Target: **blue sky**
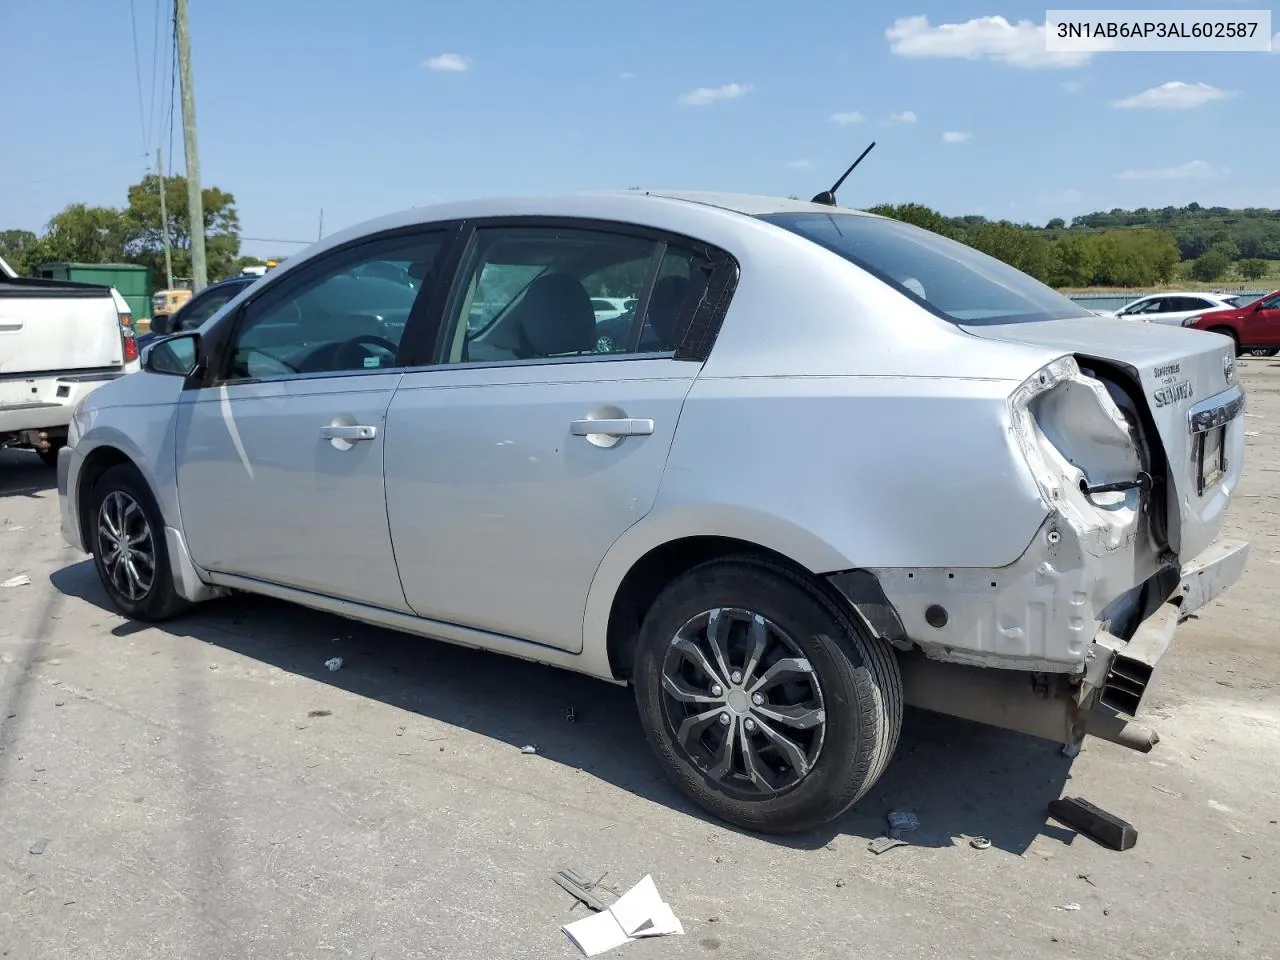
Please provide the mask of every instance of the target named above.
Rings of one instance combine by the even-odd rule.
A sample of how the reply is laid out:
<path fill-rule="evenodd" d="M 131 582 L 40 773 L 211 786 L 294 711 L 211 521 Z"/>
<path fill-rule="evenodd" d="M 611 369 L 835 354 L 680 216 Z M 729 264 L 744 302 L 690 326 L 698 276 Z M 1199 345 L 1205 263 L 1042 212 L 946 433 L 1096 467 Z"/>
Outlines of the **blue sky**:
<path fill-rule="evenodd" d="M 1280 129 L 1274 124 L 1280 69 L 1277 53 L 1116 53 L 1054 58 L 1030 25 L 1044 23 L 1045 7 L 1020 2 L 912 0 L 905 5 L 749 0 L 650 1 L 623 7 L 594 0 L 361 0 L 190 0 L 202 177 L 235 195 L 245 237 L 313 240 L 323 207 L 325 233 L 384 212 L 475 195 L 640 186 L 720 189 L 808 196 L 826 187 L 872 138 L 879 144 L 840 193 L 843 204 L 919 201 L 943 210 L 1038 222 L 1100 209 L 1187 203 L 1280 207 Z M 144 103 L 140 112 L 128 0 L 0 0 L 0 89 L 6 91 L 0 164 L 0 227 L 38 228 L 69 202 L 121 205 L 160 143 L 168 154 L 168 25 L 161 22 L 154 116 L 151 108 L 156 0 L 134 0 Z M 297 245 L 245 241 L 246 253 L 289 253 Z M 171 143 L 181 163 L 180 121 Z"/>

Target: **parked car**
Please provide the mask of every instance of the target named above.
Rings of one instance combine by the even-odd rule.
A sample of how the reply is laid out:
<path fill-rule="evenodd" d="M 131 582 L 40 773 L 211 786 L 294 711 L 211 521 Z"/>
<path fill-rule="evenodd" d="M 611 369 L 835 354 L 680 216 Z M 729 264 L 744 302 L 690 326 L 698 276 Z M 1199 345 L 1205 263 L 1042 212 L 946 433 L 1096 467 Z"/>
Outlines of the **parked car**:
<path fill-rule="evenodd" d="M 1166 292 L 1138 298 L 1110 315 L 1114 316 L 1176 326 L 1192 315 L 1209 310 L 1230 309 L 1238 305 L 1240 297 L 1214 293 L 1190 292 Z"/>
<path fill-rule="evenodd" d="M 139 352 L 127 301 L 113 287 L 79 282 L 21 277 L 0 258 L 0 446 L 34 450 L 51 468 L 65 440 L 74 404 L 112 379 L 139 370 Z"/>
<path fill-rule="evenodd" d="M 762 197 L 632 192 L 465 202 L 397 214 L 332 235 L 281 266 L 202 325 L 149 345 L 142 373 L 97 391 L 80 406 L 57 475 L 65 539 L 91 555 L 110 601 L 128 617 L 160 621 L 233 590 L 264 594 L 392 628 L 632 684 L 643 728 L 662 768 L 702 808 L 743 828 L 789 833 L 829 821 L 872 788 L 894 753 L 905 703 L 1077 745 L 1089 733 L 1145 752 L 1157 737 L 1134 719 L 1176 625 L 1240 576 L 1249 545 L 1218 537 L 1242 471 L 1244 398 L 1226 339 L 1096 317 L 1032 278 L 971 248 L 901 222 L 828 205 Z M 596 321 L 591 298 L 630 275 L 642 322 Z M 347 285 L 345 301 L 329 294 L 373 262 L 395 264 L 424 282 L 417 289 Z"/>
<path fill-rule="evenodd" d="M 1230 337 L 1236 346 L 1237 354 L 1249 353 L 1260 356 L 1274 356 L 1280 349 L 1280 291 L 1277 291 L 1244 305 L 1192 315 L 1183 322 L 1184 326 L 1200 330 L 1212 331 Z"/>
<path fill-rule="evenodd" d="M 259 279 L 258 275 L 242 275 L 211 284 L 184 304 L 172 316 L 160 315 L 153 317 L 150 333 L 138 335 L 139 348 L 144 348 L 157 338 L 174 333 L 196 329 L 228 302 Z"/>

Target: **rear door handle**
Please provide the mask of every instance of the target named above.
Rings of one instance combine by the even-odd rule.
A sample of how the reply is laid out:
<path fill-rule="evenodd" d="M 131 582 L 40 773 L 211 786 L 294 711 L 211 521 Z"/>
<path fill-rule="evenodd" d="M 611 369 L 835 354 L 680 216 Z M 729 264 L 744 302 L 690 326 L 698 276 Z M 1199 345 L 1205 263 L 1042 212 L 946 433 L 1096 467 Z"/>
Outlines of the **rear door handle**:
<path fill-rule="evenodd" d="M 377 434 L 377 427 L 369 425 L 329 425 L 321 428 L 321 438 L 328 440 L 343 440 L 351 442 L 365 441 L 374 439 Z"/>
<path fill-rule="evenodd" d="M 575 436 L 606 435 L 615 437 L 652 435 L 654 431 L 654 421 L 649 419 L 625 418 L 627 419 L 584 419 L 571 421 L 571 434 Z"/>

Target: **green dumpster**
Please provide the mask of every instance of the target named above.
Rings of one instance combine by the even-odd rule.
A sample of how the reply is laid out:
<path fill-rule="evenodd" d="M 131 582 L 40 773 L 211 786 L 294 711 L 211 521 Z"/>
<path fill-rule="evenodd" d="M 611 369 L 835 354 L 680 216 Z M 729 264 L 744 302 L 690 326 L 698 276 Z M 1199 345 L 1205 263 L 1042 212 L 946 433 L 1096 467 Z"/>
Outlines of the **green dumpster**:
<path fill-rule="evenodd" d="M 129 305 L 135 323 L 142 318 L 149 318 L 151 314 L 151 295 L 153 291 L 148 266 L 135 264 L 106 264 L 56 262 L 39 265 L 35 274 L 42 278 L 99 284 L 116 288 Z"/>

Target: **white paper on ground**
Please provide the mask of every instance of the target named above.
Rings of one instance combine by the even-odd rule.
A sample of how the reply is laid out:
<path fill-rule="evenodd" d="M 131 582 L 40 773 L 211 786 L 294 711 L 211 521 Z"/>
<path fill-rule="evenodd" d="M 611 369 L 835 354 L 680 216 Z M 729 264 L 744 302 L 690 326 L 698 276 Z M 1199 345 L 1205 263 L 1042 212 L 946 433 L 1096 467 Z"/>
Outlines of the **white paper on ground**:
<path fill-rule="evenodd" d="M 595 956 L 636 938 L 658 936 L 684 933 L 682 925 L 669 906 L 662 900 L 650 875 L 646 875 L 642 880 L 624 894 L 608 909 L 563 926 L 563 931 L 588 957 Z"/>

